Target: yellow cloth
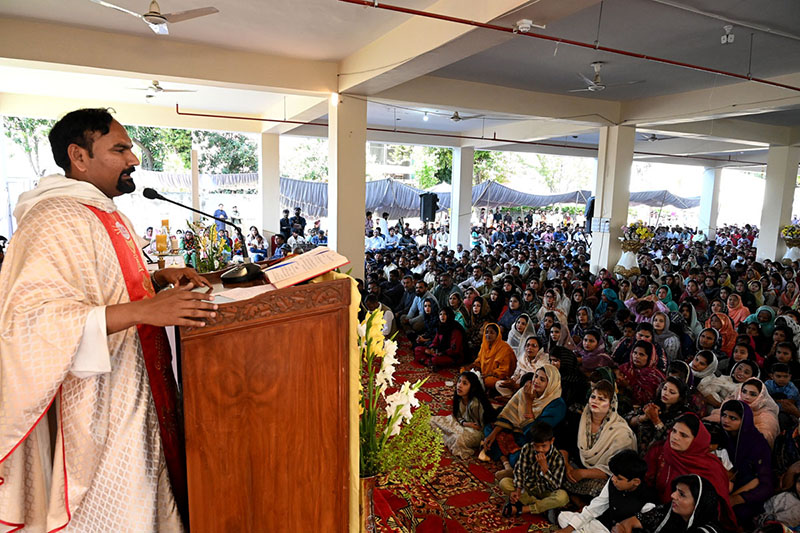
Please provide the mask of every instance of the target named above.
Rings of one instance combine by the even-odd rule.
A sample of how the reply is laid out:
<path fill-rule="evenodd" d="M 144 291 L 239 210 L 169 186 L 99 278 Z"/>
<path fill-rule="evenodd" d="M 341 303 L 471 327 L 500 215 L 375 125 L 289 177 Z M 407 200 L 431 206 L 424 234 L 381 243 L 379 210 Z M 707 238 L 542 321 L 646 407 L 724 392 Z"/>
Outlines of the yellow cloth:
<path fill-rule="evenodd" d="M 472 366 L 479 369 L 484 380 L 485 387 L 488 389 L 494 387 L 498 380 L 502 380 L 510 378 L 516 367 L 516 355 L 510 345 L 501 339 L 499 335 L 492 345 L 489 344 L 484 335 L 478 357 Z M 490 325 L 492 323 L 484 325 L 484 329 Z M 494 326 L 500 328 L 495 323 Z"/>
<path fill-rule="evenodd" d="M 551 402 L 561 397 L 562 393 L 560 373 L 556 367 L 550 364 L 545 364 L 541 367 L 546 372 L 548 383 L 543 393 L 532 401 L 528 411 L 524 387 L 518 390 L 500 413 L 499 418 L 510 422 L 511 427 L 499 420 L 497 424 L 507 429 L 516 430 L 520 429 L 534 421 Z M 527 417 L 530 413 L 533 417 Z"/>

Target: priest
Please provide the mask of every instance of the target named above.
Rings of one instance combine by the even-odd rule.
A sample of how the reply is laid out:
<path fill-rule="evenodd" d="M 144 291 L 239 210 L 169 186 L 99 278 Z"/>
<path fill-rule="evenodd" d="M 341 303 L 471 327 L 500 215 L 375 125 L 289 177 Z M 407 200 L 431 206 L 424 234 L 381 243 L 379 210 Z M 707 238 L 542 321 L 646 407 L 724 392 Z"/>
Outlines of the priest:
<path fill-rule="evenodd" d="M 79 109 L 64 116 L 49 133 L 54 159 L 65 174 L 43 177 L 36 188 L 22 195 L 14 212 L 19 227 L 10 242 L 0 275 L 0 480 L 0 530 L 51 531 L 182 531 L 188 514 L 184 450 L 177 391 L 164 325 L 202 327 L 217 309 L 210 296 L 191 289 L 211 285 L 191 269 L 166 269 L 148 274 L 136 232 L 128 219 L 116 209 L 113 198 L 135 190 L 132 174 L 139 163 L 126 130 L 106 109 Z M 47 411 L 54 410 L 55 427 L 48 427 Z M 51 449 L 51 429 L 56 437 Z"/>

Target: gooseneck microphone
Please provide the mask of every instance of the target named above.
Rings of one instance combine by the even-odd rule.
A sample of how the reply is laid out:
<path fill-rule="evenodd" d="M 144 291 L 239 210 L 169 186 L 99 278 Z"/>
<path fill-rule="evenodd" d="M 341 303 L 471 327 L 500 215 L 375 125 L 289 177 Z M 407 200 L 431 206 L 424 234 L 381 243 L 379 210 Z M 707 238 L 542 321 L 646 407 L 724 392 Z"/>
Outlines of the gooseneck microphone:
<path fill-rule="evenodd" d="M 143 196 L 148 199 L 165 201 L 194 212 L 217 221 L 222 222 L 233 227 L 241 244 L 242 250 L 242 255 L 244 262 L 229 270 L 222 274 L 221 278 L 224 284 L 240 283 L 263 279 L 264 275 L 261 269 L 256 265 L 252 263 L 248 255 L 245 240 L 240 227 L 225 219 L 219 218 L 204 212 L 165 197 L 152 188 L 145 188 L 142 192 Z"/>

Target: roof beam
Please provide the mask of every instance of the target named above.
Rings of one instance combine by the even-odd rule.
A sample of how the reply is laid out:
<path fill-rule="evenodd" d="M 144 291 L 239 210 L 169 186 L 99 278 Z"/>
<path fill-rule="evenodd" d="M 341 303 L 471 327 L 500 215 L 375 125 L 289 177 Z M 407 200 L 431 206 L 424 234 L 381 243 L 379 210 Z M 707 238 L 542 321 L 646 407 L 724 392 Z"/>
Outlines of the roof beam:
<path fill-rule="evenodd" d="M 145 76 L 167 81 L 183 82 L 261 90 L 275 90 L 309 94 L 337 92 L 336 63 L 291 58 L 164 39 L 154 35 L 148 37 L 109 32 L 64 25 L 20 19 L 0 17 L 0 49 L 4 58 L 66 65 L 79 69 L 98 69 L 121 76 Z"/>
<path fill-rule="evenodd" d="M 568 135 L 575 135 L 595 130 L 597 126 L 590 126 L 563 121 L 545 120 L 523 120 L 499 125 L 493 125 L 488 128 L 477 128 L 464 133 L 466 135 L 476 137 L 483 137 L 487 138 L 481 141 L 465 140 L 462 144 L 466 146 L 473 146 L 478 149 L 494 149 L 499 143 L 491 138 L 510 139 L 522 141 L 533 141 Z"/>
<path fill-rule="evenodd" d="M 410 19 L 342 60 L 339 66 L 339 91 L 353 94 L 372 95 L 429 73 L 512 39 L 514 34 L 486 30 L 462 24 L 417 16 Z M 494 22 L 502 16 L 519 10 L 537 2 L 530 0 L 439 0 L 427 8 L 426 12 L 453 16 L 485 23 Z M 557 20 L 598 2 L 600 0 L 576 0 L 576 1 L 551 3 L 547 10 L 541 9 L 537 23 Z"/>
<path fill-rule="evenodd" d="M 791 135 L 791 128 L 783 126 L 775 126 L 738 119 L 730 118 L 724 119 L 679 123 L 637 128 L 639 131 L 672 133 L 687 137 L 721 140 L 732 140 L 758 146 L 763 146 L 771 144 L 782 145 L 788 145 Z"/>
<path fill-rule="evenodd" d="M 698 121 L 705 121 L 775 111 L 800 106 L 800 92 L 752 82 L 738 82 L 706 89 L 640 99 L 622 103 L 621 120 L 622 125 L 653 126 Z M 800 72 L 771 78 L 769 80 L 793 86 L 800 86 Z"/>
<path fill-rule="evenodd" d="M 274 105 L 262 114 L 262 118 L 269 119 L 288 120 L 300 122 L 312 122 L 327 114 L 328 110 L 328 98 L 294 95 L 286 95 L 282 101 Z M 299 127 L 298 124 L 275 123 L 263 122 L 262 129 L 264 133 L 281 134 L 286 134 Z"/>
<path fill-rule="evenodd" d="M 443 109 L 457 110 L 462 113 L 521 115 L 522 116 L 566 120 L 599 126 L 607 126 L 619 122 L 621 105 L 616 102 L 573 96 L 559 95 L 522 90 L 481 83 L 430 76 L 424 76 L 387 90 L 375 96 L 375 98 L 404 103 L 419 107 L 431 107 Z"/>

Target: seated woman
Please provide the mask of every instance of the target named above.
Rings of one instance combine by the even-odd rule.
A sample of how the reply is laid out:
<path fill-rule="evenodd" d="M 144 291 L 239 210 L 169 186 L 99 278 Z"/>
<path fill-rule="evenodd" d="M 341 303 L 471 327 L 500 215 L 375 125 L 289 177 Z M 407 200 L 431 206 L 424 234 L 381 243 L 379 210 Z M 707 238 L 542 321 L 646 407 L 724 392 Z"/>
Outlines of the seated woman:
<path fill-rule="evenodd" d="M 661 285 L 657 290 L 656 294 L 658 298 L 667 308 L 671 312 L 678 312 L 678 306 L 676 302 L 674 302 L 672 292 L 668 285 Z"/>
<path fill-rule="evenodd" d="M 571 334 L 575 343 L 579 343 L 587 331 L 596 327 L 592 310 L 586 306 L 582 306 L 577 309 L 575 317 L 576 321 L 574 326 L 571 331 Z"/>
<path fill-rule="evenodd" d="M 484 297 L 477 296 L 470 307 L 470 325 L 467 331 L 467 339 L 469 348 L 469 355 L 468 360 L 472 361 L 476 358 L 482 344 L 483 338 L 483 331 L 484 327 L 489 321 L 488 317 L 489 311 L 489 306 Z"/>
<path fill-rule="evenodd" d="M 654 397 L 658 388 L 665 379 L 665 375 L 657 368 L 658 357 L 654 345 L 646 341 L 636 341 L 631 352 L 629 361 L 620 366 L 616 372 L 617 384 L 621 394 L 631 399 L 629 404 L 636 408 L 647 404 Z"/>
<path fill-rule="evenodd" d="M 612 533 L 628 533 L 632 531 L 643 533 L 719 533 L 728 530 L 718 524 L 719 496 L 710 482 L 698 475 L 684 475 L 674 479 L 669 488 L 671 492 L 669 501 L 625 520 L 612 528 Z"/>
<path fill-rule="evenodd" d="M 772 337 L 776 318 L 776 311 L 771 307 L 762 305 L 756 309 L 756 312 L 748 316 L 744 321 L 745 324 L 755 323 L 758 324 L 762 335 L 768 339 Z"/>
<path fill-rule="evenodd" d="M 566 328 L 568 324 L 568 317 L 560 305 L 560 295 L 555 289 L 547 289 L 544 294 L 543 303 L 537 314 L 538 321 L 542 322 L 546 313 L 550 312 L 555 313 L 556 317 L 555 322 L 561 323 Z"/>
<path fill-rule="evenodd" d="M 773 492 L 773 475 L 771 467 L 771 454 L 769 445 L 754 424 L 752 411 L 746 403 L 738 400 L 730 400 L 725 402 L 721 408 L 720 423 L 728 435 L 728 444 L 726 448 L 730 459 L 734 466 L 734 479 L 730 497 L 733 508 L 742 527 L 748 527 L 753 518 L 761 512 L 763 505 Z"/>
<path fill-rule="evenodd" d="M 718 513 L 726 527 L 736 525 L 736 519 L 730 504 L 728 473 L 719 458 L 710 451 L 711 435 L 694 413 L 687 413 L 676 420 L 665 441 L 658 443 L 651 448 L 645 457 L 648 466 L 647 483 L 656 490 L 659 502 L 666 503 L 670 501 L 674 481 L 681 476 L 693 474 L 708 480 L 719 497 Z"/>
<path fill-rule="evenodd" d="M 509 345 L 500 338 L 500 327 L 494 323 L 487 323 L 484 328 L 483 342 L 477 358 L 471 365 L 464 367 L 461 371 L 466 371 L 474 369 L 479 370 L 487 391 L 494 390 L 497 382 L 510 378 L 516 368 L 516 355 Z"/>
<path fill-rule="evenodd" d="M 454 291 L 448 297 L 448 306 L 453 310 L 456 321 L 460 324 L 464 331 L 468 330 L 470 323 L 470 315 L 466 307 L 460 294 Z"/>
<path fill-rule="evenodd" d="M 628 422 L 637 434 L 639 452 L 644 455 L 653 444 L 664 439 L 667 433 L 677 419 L 689 410 L 686 401 L 687 388 L 683 381 L 675 377 L 668 377 L 660 387 L 652 401 L 643 407 L 634 411 L 627 417 Z"/>
<path fill-rule="evenodd" d="M 428 346 L 422 345 L 415 347 L 415 362 L 432 367 L 435 371 L 439 368 L 457 366 L 464 363 L 465 355 L 465 333 L 460 324 L 456 322 L 453 310 L 449 308 L 443 308 L 439 313 L 439 322 L 434 338 Z"/>
<path fill-rule="evenodd" d="M 561 385 L 559 371 L 549 363 L 537 370 L 532 379 L 527 381 L 523 378 L 524 386 L 518 390 L 499 414 L 495 423 L 484 427 L 485 438 L 480 459 L 500 461 L 505 469 L 495 474 L 498 479 L 512 475 L 512 467 L 517 461 L 521 448 L 529 442 L 529 435 L 533 420 L 541 420 L 555 428 L 564 419 L 566 407 L 561 395 Z"/>
<path fill-rule="evenodd" d="M 581 416 L 577 431 L 578 453 L 579 457 L 570 459 L 567 451 L 562 451 L 566 460 L 566 478 L 562 487 L 569 493 L 583 499 L 591 499 L 599 494 L 611 474 L 607 464 L 615 454 L 624 449 L 636 450 L 636 438 L 627 423 L 618 415 L 616 398 L 613 383 L 601 379 L 592 389 L 591 394 Z"/>
<path fill-rule="evenodd" d="M 498 324 L 501 328 L 504 339 L 508 338 L 509 333 L 516 321 L 523 313 L 521 302 L 521 298 L 518 293 L 514 292 L 508 299 L 508 305 L 506 310 L 501 315 L 498 321 Z"/>
<path fill-rule="evenodd" d="M 489 292 L 487 297 L 487 301 L 489 305 L 489 317 L 491 321 L 496 322 L 502 314 L 506 311 L 507 307 L 506 302 L 502 294 L 502 290 L 497 287 L 492 287 Z"/>
<path fill-rule="evenodd" d="M 577 359 L 572 351 L 564 347 L 556 346 L 549 351 L 549 362 L 558 369 L 561 377 L 562 389 L 562 396 L 569 410 L 575 408 L 577 412 L 580 412 L 585 404 L 589 387 L 587 379 L 584 373 L 580 370 Z"/>
<path fill-rule="evenodd" d="M 757 378 L 750 378 L 740 385 L 727 398 L 743 401 L 751 408 L 755 426 L 764 437 L 771 449 L 780 430 L 778 420 L 779 408 L 770 395 L 765 385 Z M 720 422 L 721 409 L 715 409 L 706 419 L 711 421 Z"/>
<path fill-rule="evenodd" d="M 727 355 L 731 355 L 736 340 L 737 334 L 729 317 L 723 313 L 713 313 L 707 320 L 705 324 L 705 328 L 712 328 L 719 332 L 721 337 L 721 344 L 720 349 Z"/>
<path fill-rule="evenodd" d="M 423 300 L 423 330 L 416 335 L 410 332 L 409 337 L 416 351 L 416 347 L 423 346 L 427 347 L 433 339 L 435 337 L 439 322 L 439 310 L 435 298 L 430 297 Z"/>
<path fill-rule="evenodd" d="M 502 397 L 509 398 L 521 387 L 520 383 L 523 376 L 529 373 L 533 373 L 545 364 L 549 363 L 549 356 L 541 347 L 538 337 L 530 335 L 525 339 L 524 344 L 517 352 L 517 361 L 516 368 L 513 375 L 509 379 L 498 381 L 495 387 Z"/>
<path fill-rule="evenodd" d="M 518 352 L 524 339 L 532 335 L 535 335 L 534 327 L 529 315 L 525 313 L 521 313 L 514 323 L 508 334 L 507 342 L 515 352 Z"/>
<path fill-rule="evenodd" d="M 659 312 L 653 313 L 652 322 L 655 342 L 663 348 L 669 362 L 679 359 L 681 354 L 681 342 L 679 336 L 670 330 L 670 320 L 667 313 Z"/>
<path fill-rule="evenodd" d="M 679 312 L 684 319 L 687 325 L 687 332 L 691 337 L 695 341 L 703 329 L 702 325 L 699 321 L 694 305 L 689 302 L 685 302 L 679 305 Z"/>
<path fill-rule="evenodd" d="M 585 373 L 589 374 L 596 369 L 602 367 L 614 367 L 615 364 L 612 358 L 606 352 L 602 333 L 596 329 L 591 329 L 584 334 L 581 346 L 574 351 L 581 367 Z M 560 334 L 564 335 L 564 331 Z"/>
<path fill-rule="evenodd" d="M 727 313 L 730 318 L 735 329 L 738 329 L 739 325 L 750 315 L 750 311 L 743 304 L 739 294 L 734 293 L 729 295 L 727 301 L 728 313 Z"/>
<path fill-rule="evenodd" d="M 489 402 L 488 398 L 478 377 L 474 372 L 464 372 L 459 375 L 455 385 L 452 403 L 452 413 L 448 415 L 431 417 L 430 422 L 431 426 L 441 431 L 443 435 L 443 442 L 453 454 L 463 459 L 467 459 L 476 453 L 483 437 L 483 427 L 496 419 L 496 412 Z"/>
<path fill-rule="evenodd" d="M 753 361 L 743 360 L 734 364 L 730 371 L 729 375 L 723 376 L 716 376 L 712 374 L 704 377 L 697 387 L 698 391 L 702 394 L 707 404 L 713 408 L 717 408 L 737 390 L 738 386 L 753 377 L 759 377 L 760 373 L 758 366 Z"/>

